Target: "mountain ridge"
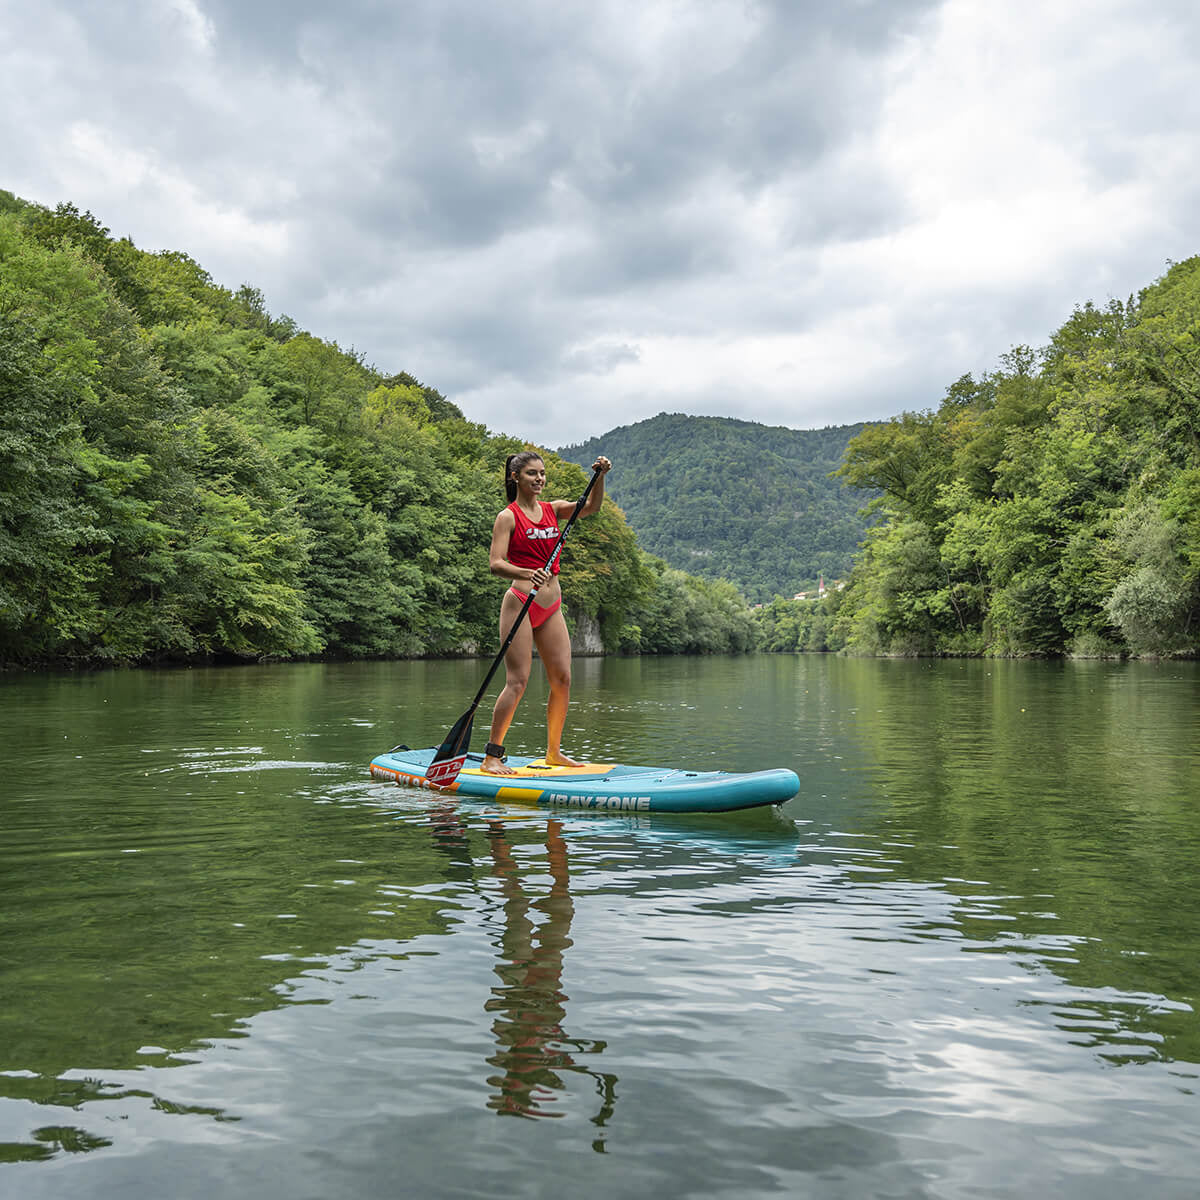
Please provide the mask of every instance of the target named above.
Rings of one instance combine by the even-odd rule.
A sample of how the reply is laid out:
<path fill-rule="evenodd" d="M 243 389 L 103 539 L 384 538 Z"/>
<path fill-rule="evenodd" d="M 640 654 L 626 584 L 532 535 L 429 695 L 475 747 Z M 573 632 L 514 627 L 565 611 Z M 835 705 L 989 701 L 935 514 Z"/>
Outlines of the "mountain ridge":
<path fill-rule="evenodd" d="M 867 524 L 860 511 L 870 496 L 829 476 L 841 465 L 847 443 L 867 426 L 867 422 L 802 430 L 733 418 L 663 413 L 556 450 L 560 457 L 587 467 L 599 452 L 615 462 L 607 483 L 608 494 L 623 509 L 643 548 L 672 566 L 706 578 L 725 578 L 735 583 L 752 602 L 767 602 L 777 595 L 789 596 L 823 576 L 830 579 L 846 574 Z"/>

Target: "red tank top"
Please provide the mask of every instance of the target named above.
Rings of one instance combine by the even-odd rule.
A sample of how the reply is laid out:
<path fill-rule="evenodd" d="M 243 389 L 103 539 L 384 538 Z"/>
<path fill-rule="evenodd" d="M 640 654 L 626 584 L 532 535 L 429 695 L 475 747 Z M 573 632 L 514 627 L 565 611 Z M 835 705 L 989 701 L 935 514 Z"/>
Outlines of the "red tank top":
<path fill-rule="evenodd" d="M 547 502 L 539 501 L 542 512 L 542 522 L 534 523 L 521 509 L 518 502 L 514 501 L 508 507 L 515 517 L 515 528 L 511 536 L 507 556 L 509 561 L 516 566 L 533 569 L 544 567 L 549 559 L 559 535 L 558 519 L 553 507 Z M 559 574 L 559 561 L 555 560 L 552 569 L 553 574 Z"/>

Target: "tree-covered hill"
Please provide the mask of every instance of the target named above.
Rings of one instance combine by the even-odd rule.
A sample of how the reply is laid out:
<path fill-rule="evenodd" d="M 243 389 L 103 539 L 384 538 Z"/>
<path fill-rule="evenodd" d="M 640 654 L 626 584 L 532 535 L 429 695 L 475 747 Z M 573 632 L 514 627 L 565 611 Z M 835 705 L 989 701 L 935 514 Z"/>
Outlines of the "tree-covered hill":
<path fill-rule="evenodd" d="M 0 665 L 134 663 L 226 657 L 447 655 L 494 649 L 500 585 L 486 567 L 491 520 L 502 503 L 502 461 L 522 443 L 468 421 L 451 401 L 403 371 L 386 372 L 270 311 L 255 287 L 223 288 L 184 252 L 145 252 L 67 203 L 51 210 L 0 191 Z M 615 459 L 603 513 L 583 523 L 567 548 L 564 590 L 571 622 L 598 634 L 607 650 L 654 653 L 843 648 L 862 653 L 1108 654 L 1175 655 L 1200 651 L 1200 257 L 1176 264 L 1133 300 L 1079 308 L 1038 352 L 1016 348 L 993 373 L 952 383 L 938 407 L 882 423 L 800 431 L 726 419 L 662 415 L 545 456 L 553 496 L 579 495 L 597 450 Z M 814 604 L 783 599 L 816 579 L 843 577 L 854 556 L 848 584 Z M 768 606 L 752 616 L 738 588 Z M 868 502 L 877 514 L 868 526 L 857 510 Z"/>
<path fill-rule="evenodd" d="M 451 401 L 403 371 L 390 373 L 270 312 L 256 287 L 224 288 L 184 252 L 145 252 L 68 203 L 51 210 L 0 191 L 0 665 L 138 663 L 219 657 L 400 656 L 486 651 L 499 643 L 496 621 L 502 585 L 488 573 L 487 554 L 493 517 L 503 504 L 503 460 L 523 443 L 468 421 Z M 582 524 L 567 549 L 563 588 L 570 620 L 599 634 L 606 648 L 656 652 L 742 650 L 752 644 L 752 622 L 743 599 L 731 587 L 684 575 L 642 551 L 620 510 L 612 502 Z M 586 472 L 545 450 L 551 496 L 580 494 Z"/>
<path fill-rule="evenodd" d="M 1200 650 L 1200 256 L 1179 263 L 1130 301 L 1079 307 L 1037 352 L 1020 346 L 1004 356 L 999 369 L 980 378 L 964 376 L 949 387 L 939 406 L 866 429 L 850 443 L 842 474 L 851 484 L 879 492 L 880 522 L 871 529 L 845 591 L 826 598 L 820 618 L 782 603 L 759 616 L 769 648 L 842 648 L 864 654 L 919 654 L 1195 656 Z"/>
<path fill-rule="evenodd" d="M 774 427 L 735 419 L 663 413 L 558 451 L 569 462 L 590 463 L 596 453 L 605 453 L 615 461 L 608 492 L 623 509 L 644 548 L 676 567 L 706 578 L 729 578 L 752 600 L 766 602 L 776 595 L 790 596 L 825 575 L 827 579 L 847 574 L 866 525 L 860 511 L 870 498 L 830 476 L 840 467 L 848 442 L 866 428 L 863 423 L 809 430 Z"/>

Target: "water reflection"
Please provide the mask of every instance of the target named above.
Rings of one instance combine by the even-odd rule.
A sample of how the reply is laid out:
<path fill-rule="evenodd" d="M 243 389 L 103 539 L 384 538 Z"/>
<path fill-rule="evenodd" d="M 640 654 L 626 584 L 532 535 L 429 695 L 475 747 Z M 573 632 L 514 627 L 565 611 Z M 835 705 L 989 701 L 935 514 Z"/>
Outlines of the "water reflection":
<path fill-rule="evenodd" d="M 601 1105 L 591 1121 L 602 1129 L 614 1111 L 617 1076 L 582 1065 L 577 1056 L 602 1054 L 606 1042 L 569 1036 L 564 1030 L 567 997 L 562 987 L 563 958 L 572 941 L 570 931 L 575 911 L 570 889 L 568 853 L 561 822 L 550 818 L 546 825 L 545 842 L 551 885 L 547 893 L 537 896 L 520 869 L 504 824 L 499 819 L 489 822 L 488 835 L 493 871 L 503 900 L 500 926 L 493 937 L 498 956 L 494 971 L 500 981 L 485 1004 L 485 1011 L 495 1014 L 492 1026 L 497 1052 L 486 1061 L 498 1071 L 486 1081 L 495 1091 L 488 1097 L 488 1107 L 504 1115 L 528 1117 L 560 1117 L 565 1113 L 555 1106 L 565 1089 L 563 1071 L 589 1075 L 595 1082 Z"/>
<path fill-rule="evenodd" d="M 114 1118 L 97 1104 L 114 1106 L 120 1120 L 126 1118 L 131 1110 L 142 1108 L 157 1114 L 205 1117 L 220 1122 L 233 1122 L 240 1120 L 220 1107 L 186 1104 L 170 1100 L 143 1087 L 133 1087 L 89 1076 L 78 1078 L 43 1076 L 27 1070 L 0 1072 L 3 1080 L 0 1096 L 7 1100 L 89 1114 L 91 1119 L 103 1122 Z M 0 1163 L 35 1162 L 48 1160 L 63 1154 L 77 1155 L 113 1146 L 113 1139 L 74 1124 L 49 1124 L 30 1129 L 25 1140 L 0 1141 Z M 186 1064 L 183 1059 L 173 1059 L 168 1065 L 175 1068 Z"/>
<path fill-rule="evenodd" d="M 112 1145 L 112 1141 L 89 1133 L 73 1126 L 48 1126 L 32 1130 L 32 1143 L 11 1143 L 0 1145 L 0 1162 L 25 1162 L 44 1161 L 62 1153 L 77 1153 L 101 1149 Z"/>

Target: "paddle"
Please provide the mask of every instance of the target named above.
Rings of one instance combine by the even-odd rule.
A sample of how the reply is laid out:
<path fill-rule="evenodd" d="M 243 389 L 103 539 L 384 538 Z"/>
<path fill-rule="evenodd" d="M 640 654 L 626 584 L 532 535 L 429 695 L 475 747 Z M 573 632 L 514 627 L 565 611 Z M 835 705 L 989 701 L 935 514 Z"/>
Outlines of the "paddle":
<path fill-rule="evenodd" d="M 451 787 L 463 767 L 469 748 L 474 715 L 493 677 L 512 642 L 538 591 L 536 587 L 530 590 L 521 609 L 470 706 L 455 723 L 438 749 L 425 774 L 430 783 L 441 788 Z M 560 555 L 563 545 L 601 472 L 595 470 L 573 512 L 562 529 L 546 565 L 552 567 Z"/>

